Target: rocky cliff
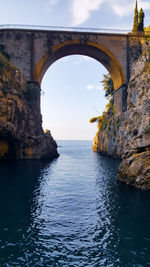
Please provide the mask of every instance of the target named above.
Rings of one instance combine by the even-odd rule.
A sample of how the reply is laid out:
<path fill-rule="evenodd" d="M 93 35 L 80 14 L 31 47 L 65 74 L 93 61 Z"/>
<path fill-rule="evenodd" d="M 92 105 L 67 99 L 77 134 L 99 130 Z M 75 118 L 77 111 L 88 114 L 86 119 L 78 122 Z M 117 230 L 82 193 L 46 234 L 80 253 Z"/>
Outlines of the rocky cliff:
<path fill-rule="evenodd" d="M 129 185 L 132 185 L 136 187 L 146 189 L 150 189 L 150 50 L 148 49 L 133 65 L 132 73 L 128 87 L 127 91 L 128 95 L 127 100 L 127 111 L 116 117 L 112 107 L 109 107 L 107 112 L 104 113 L 100 121 L 98 126 L 99 128 L 93 143 L 93 149 L 106 155 L 118 158 L 122 158 L 123 160 L 118 170 L 118 176 L 119 180 L 124 182 Z"/>
<path fill-rule="evenodd" d="M 44 133 L 42 126 L 42 119 L 40 111 L 40 88 L 38 84 L 34 83 L 27 83 L 24 79 L 20 72 L 13 66 L 9 62 L 7 55 L 0 53 L 0 160 L 5 159 L 36 159 L 47 158 L 52 159 L 58 156 L 57 149 L 57 145 L 50 134 L 51 133 Z"/>

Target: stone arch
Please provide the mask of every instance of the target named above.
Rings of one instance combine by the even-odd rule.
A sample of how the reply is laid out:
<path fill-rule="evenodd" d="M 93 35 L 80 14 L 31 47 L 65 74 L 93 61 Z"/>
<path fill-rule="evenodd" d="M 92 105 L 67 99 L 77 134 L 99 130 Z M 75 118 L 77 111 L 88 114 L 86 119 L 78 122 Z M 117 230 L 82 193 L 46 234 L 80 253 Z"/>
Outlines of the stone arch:
<path fill-rule="evenodd" d="M 115 90 L 119 88 L 120 86 L 126 82 L 125 79 L 125 74 L 123 69 L 120 63 L 110 50 L 99 44 L 92 42 L 86 42 L 81 43 L 81 42 L 77 40 L 72 40 L 74 41 L 67 41 L 63 43 L 56 45 L 53 46 L 49 53 L 46 53 L 40 60 L 35 67 L 34 76 L 33 74 L 34 81 L 41 83 L 43 77 L 45 73 L 50 66 L 52 64 L 59 59 L 66 56 L 75 55 L 85 55 L 93 58 L 98 61 L 103 65 L 104 65 L 110 74 L 113 81 Z"/>

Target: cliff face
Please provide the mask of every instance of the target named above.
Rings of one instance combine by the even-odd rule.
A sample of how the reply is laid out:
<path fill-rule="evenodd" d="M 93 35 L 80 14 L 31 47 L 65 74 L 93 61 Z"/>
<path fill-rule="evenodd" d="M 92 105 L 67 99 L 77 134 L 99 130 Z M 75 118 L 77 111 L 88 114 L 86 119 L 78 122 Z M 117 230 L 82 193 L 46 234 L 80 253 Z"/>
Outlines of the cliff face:
<path fill-rule="evenodd" d="M 109 111 L 104 114 L 104 120 L 103 124 L 101 124 L 94 140 L 93 147 L 94 150 L 110 156 L 122 158 L 123 160 L 118 170 L 118 176 L 119 180 L 123 181 L 127 184 L 133 185 L 133 186 L 145 189 L 150 189 L 150 58 L 149 51 L 143 55 L 134 63 L 130 80 L 127 91 L 128 91 L 127 106 L 127 111 L 123 113 L 119 116 L 115 116 L 111 110 L 107 110 Z"/>
<path fill-rule="evenodd" d="M 40 112 L 40 89 L 38 84 L 34 83 L 26 83 L 20 72 L 9 63 L 5 56 L 0 53 L 0 159 L 33 159 L 48 158 L 52 159 L 58 156 L 57 149 L 57 145 L 50 134 L 48 133 L 45 134 L 42 128 L 42 118 Z"/>

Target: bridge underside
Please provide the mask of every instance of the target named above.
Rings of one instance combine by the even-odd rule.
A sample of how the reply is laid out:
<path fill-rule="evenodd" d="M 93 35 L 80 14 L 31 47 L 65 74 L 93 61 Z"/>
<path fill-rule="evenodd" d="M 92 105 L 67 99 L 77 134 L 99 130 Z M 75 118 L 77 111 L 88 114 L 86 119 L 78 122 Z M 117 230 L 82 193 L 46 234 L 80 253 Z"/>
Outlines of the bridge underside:
<path fill-rule="evenodd" d="M 43 56 L 35 67 L 35 70 L 33 76 L 34 80 L 40 83 L 41 83 L 43 77 L 45 73 L 50 66 L 52 64 L 59 59 L 66 56 L 75 55 L 85 55 L 91 57 L 96 60 L 100 62 L 103 66 L 104 65 L 110 74 L 113 81 L 115 90 L 119 88 L 120 86 L 126 82 L 125 75 L 121 65 L 116 58 L 109 50 L 102 46 L 91 42 L 84 44 L 78 43 L 68 44 L 68 41 L 67 44 L 61 44 L 52 48 L 51 51 Z"/>

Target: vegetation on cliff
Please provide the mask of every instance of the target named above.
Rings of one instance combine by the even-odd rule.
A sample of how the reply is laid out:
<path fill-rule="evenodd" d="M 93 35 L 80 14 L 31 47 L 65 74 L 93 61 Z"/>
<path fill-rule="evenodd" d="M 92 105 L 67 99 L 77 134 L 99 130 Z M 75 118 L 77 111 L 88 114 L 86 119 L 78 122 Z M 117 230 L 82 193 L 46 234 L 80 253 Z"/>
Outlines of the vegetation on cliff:
<path fill-rule="evenodd" d="M 134 20 L 132 32 L 138 32 L 138 13 L 137 0 L 136 1 L 136 3 L 134 13 Z"/>
<path fill-rule="evenodd" d="M 14 88 L 18 91 L 19 91 L 20 87 L 21 84 L 22 86 L 23 78 L 20 74 L 18 70 L 11 64 L 5 56 L 5 55 L 0 52 L 0 88 L 4 91 L 2 92 L 6 93 Z"/>
<path fill-rule="evenodd" d="M 114 91 L 114 87 L 113 82 L 109 73 L 106 75 L 105 73 L 103 76 L 103 80 L 100 82 L 103 84 L 103 88 L 105 92 L 105 96 L 107 99 L 111 99 L 113 95 Z"/>
<path fill-rule="evenodd" d="M 139 17 L 138 30 L 140 32 L 144 32 L 144 13 L 142 8 L 141 8 L 139 13 Z"/>
<path fill-rule="evenodd" d="M 139 13 L 138 11 L 137 0 L 136 1 L 136 3 L 134 13 L 134 19 L 132 31 L 133 33 L 144 32 L 144 13 L 142 8 L 141 8 Z"/>
<path fill-rule="evenodd" d="M 30 83 L 26 82 L 22 74 L 10 63 L 8 55 L 5 53 L 4 48 L 0 50 L 3 52 L 0 52 L 0 87 L 4 94 L 6 95 L 11 92 L 15 92 L 14 91 L 20 95 L 20 97 L 22 97 L 30 104 L 34 104 L 38 96 L 39 91 L 39 87 L 38 84 L 34 83 Z"/>
<path fill-rule="evenodd" d="M 103 77 L 104 76 L 103 80 L 101 81 L 103 85 L 103 88 L 105 92 L 105 96 L 108 100 L 109 98 L 109 102 L 106 107 L 104 112 L 103 112 L 102 116 L 95 117 L 91 118 L 89 122 L 92 123 L 97 122 L 98 126 L 98 131 L 103 130 L 105 130 L 107 127 L 108 124 L 110 127 L 110 118 L 113 116 L 114 112 L 114 102 L 113 97 L 114 89 L 113 82 L 111 78 L 110 74 L 105 75 L 104 73 Z"/>

